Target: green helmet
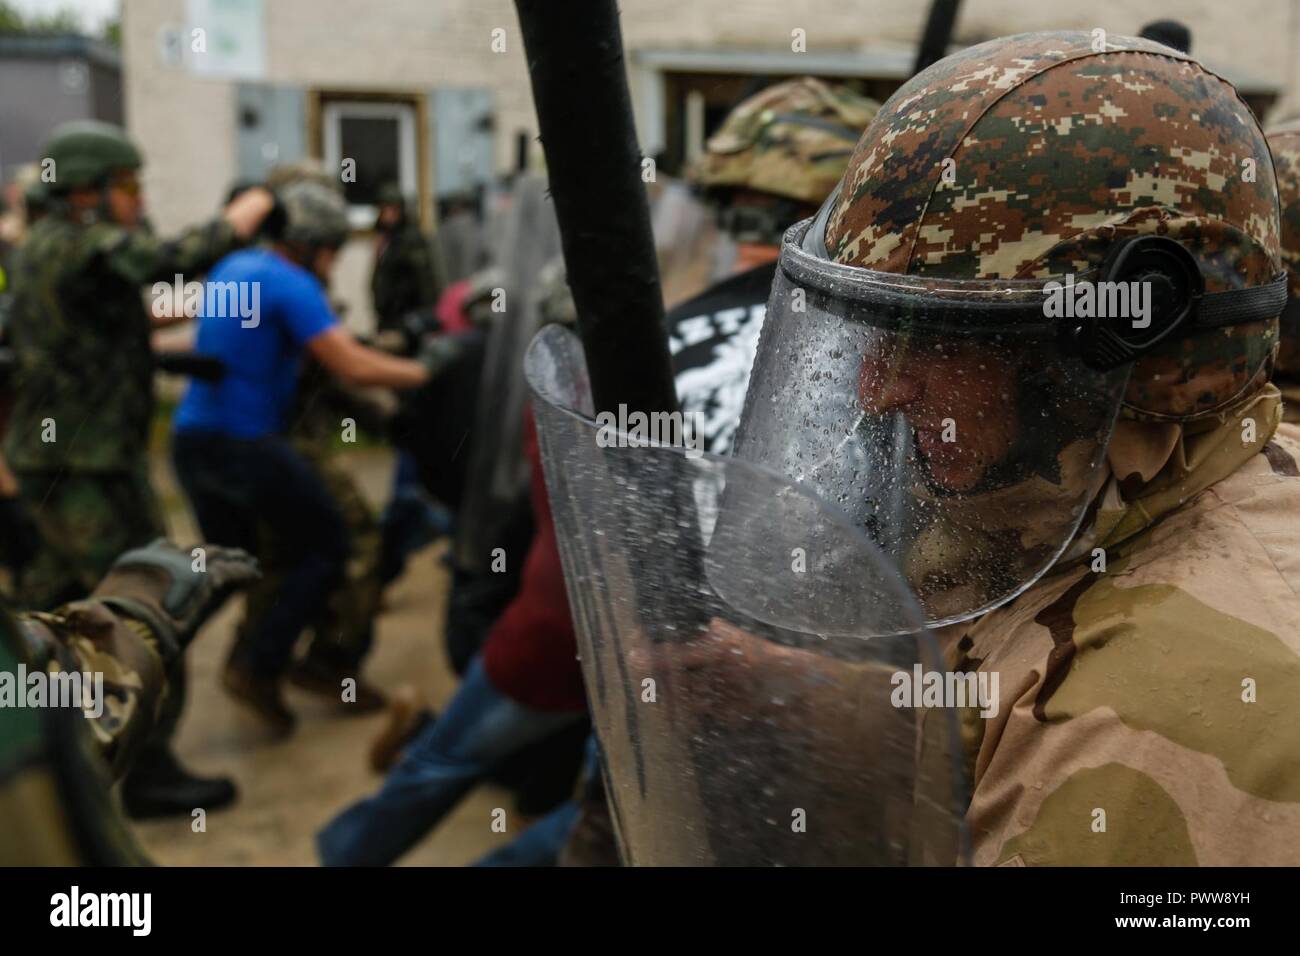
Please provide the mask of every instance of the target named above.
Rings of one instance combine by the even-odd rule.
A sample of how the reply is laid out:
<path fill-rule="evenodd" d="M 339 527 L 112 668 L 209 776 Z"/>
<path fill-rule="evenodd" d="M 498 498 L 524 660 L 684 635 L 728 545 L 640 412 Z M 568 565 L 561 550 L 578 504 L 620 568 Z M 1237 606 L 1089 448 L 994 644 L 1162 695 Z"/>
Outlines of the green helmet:
<path fill-rule="evenodd" d="M 289 183 L 280 191 L 279 198 L 285 212 L 286 222 L 282 237 L 287 242 L 295 242 L 318 246 L 340 247 L 348 236 L 349 228 L 344 200 L 337 191 L 310 179 L 303 179 Z"/>
<path fill-rule="evenodd" d="M 379 205 L 394 205 L 405 206 L 406 200 L 398 183 L 391 181 L 387 181 L 378 188 L 376 195 L 377 201 Z"/>
<path fill-rule="evenodd" d="M 43 158 L 53 161 L 53 180 L 49 183 L 50 191 L 57 194 L 80 188 L 98 186 L 115 171 L 139 169 L 143 164 L 142 154 L 122 129 L 114 125 L 96 121 L 75 121 L 59 126 L 45 145 Z"/>
<path fill-rule="evenodd" d="M 304 180 L 310 180 L 341 195 L 341 187 L 338 175 L 330 172 L 321 160 L 313 158 L 306 158 L 299 160 L 278 164 L 270 169 L 266 175 L 265 186 L 273 191 L 280 191 L 292 183 Z"/>

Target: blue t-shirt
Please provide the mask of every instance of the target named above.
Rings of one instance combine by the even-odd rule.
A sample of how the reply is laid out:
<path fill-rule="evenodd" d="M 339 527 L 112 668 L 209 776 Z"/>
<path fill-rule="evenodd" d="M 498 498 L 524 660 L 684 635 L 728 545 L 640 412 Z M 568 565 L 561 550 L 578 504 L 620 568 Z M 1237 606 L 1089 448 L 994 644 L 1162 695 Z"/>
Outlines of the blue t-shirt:
<path fill-rule="evenodd" d="M 227 371 L 220 382 L 192 381 L 173 419 L 177 432 L 212 431 L 234 437 L 251 439 L 282 431 L 298 380 L 303 347 L 312 339 L 337 323 L 321 285 L 314 275 L 267 249 L 240 250 L 221 259 L 208 274 L 201 307 L 195 351 L 221 359 Z"/>

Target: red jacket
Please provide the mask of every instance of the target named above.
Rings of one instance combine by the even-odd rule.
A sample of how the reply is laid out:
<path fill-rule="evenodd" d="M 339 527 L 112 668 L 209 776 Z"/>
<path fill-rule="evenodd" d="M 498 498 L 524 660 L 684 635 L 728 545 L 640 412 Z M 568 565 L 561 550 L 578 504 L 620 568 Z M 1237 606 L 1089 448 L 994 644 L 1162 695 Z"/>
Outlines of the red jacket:
<path fill-rule="evenodd" d="M 542 469 L 532 408 L 526 412 L 524 427 L 525 452 L 531 464 L 531 497 L 536 529 L 523 568 L 520 590 L 491 629 L 484 646 L 484 662 L 488 677 L 497 690 L 528 707 L 545 711 L 586 711 L 587 705 L 577 647 Z"/>

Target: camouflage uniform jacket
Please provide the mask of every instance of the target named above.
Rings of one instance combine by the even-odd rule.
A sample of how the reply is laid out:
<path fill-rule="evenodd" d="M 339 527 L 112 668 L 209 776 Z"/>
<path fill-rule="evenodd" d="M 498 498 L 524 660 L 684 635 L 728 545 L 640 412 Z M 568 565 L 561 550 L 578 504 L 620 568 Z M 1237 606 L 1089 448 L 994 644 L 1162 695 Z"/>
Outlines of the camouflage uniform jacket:
<path fill-rule="evenodd" d="M 219 220 L 188 230 L 175 240 L 163 240 L 144 230 L 129 230 L 102 220 L 83 225 L 52 214 L 36 224 L 20 251 L 10 337 L 18 359 L 17 397 L 3 453 L 15 469 L 127 470 L 139 467 L 144 458 L 153 403 L 151 325 L 142 295 L 147 284 L 196 275 L 236 245 L 231 228 Z M 46 419 L 53 420 L 54 440 L 46 440 Z"/>
<path fill-rule="evenodd" d="M 1082 558 L 1058 567 L 1011 604 L 942 632 L 953 668 L 997 672 L 1001 694 L 996 717 L 962 712 L 973 797 L 968 813 L 977 865 L 1259 865 L 1300 863 L 1300 729 L 1288 711 L 1300 690 L 1300 442 L 1290 426 L 1277 430 L 1281 398 L 1271 386 L 1215 419 L 1182 426 L 1121 422 L 1110 449 L 1110 472 Z M 1105 549 L 1104 571 L 1091 547 Z"/>
<path fill-rule="evenodd" d="M 30 674 L 38 670 L 103 674 L 103 701 L 100 716 L 84 716 L 77 709 L 0 707 L 0 865 L 58 865 L 144 862 L 144 858 L 108 797 L 110 784 L 130 766 L 132 755 L 157 720 L 166 687 L 166 653 L 146 625 L 115 614 L 99 601 L 89 600 L 66 605 L 53 613 L 14 616 L 0 608 L 0 672 L 17 675 L 21 664 Z"/>
<path fill-rule="evenodd" d="M 377 252 L 371 283 L 374 309 L 379 330 L 397 328 L 403 315 L 415 309 L 435 305 L 443 287 L 442 271 L 434 245 L 415 223 L 406 223 L 385 239 Z"/>

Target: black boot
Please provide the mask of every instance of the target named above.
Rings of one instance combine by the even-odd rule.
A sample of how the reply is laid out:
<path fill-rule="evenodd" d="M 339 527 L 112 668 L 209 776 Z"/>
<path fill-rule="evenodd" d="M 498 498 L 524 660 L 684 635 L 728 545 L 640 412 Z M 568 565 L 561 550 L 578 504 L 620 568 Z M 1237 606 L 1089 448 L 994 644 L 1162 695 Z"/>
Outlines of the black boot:
<path fill-rule="evenodd" d="M 229 778 L 200 778 L 189 773 L 168 749 L 143 753 L 125 777 L 122 787 L 123 806 L 132 819 L 146 819 L 170 816 L 189 816 L 196 807 L 210 812 L 224 807 L 236 800 L 237 789 Z"/>

